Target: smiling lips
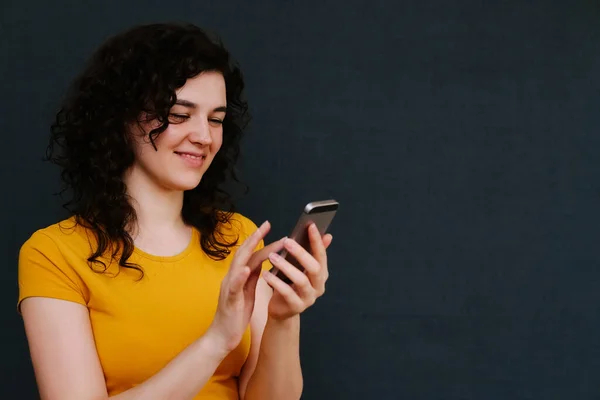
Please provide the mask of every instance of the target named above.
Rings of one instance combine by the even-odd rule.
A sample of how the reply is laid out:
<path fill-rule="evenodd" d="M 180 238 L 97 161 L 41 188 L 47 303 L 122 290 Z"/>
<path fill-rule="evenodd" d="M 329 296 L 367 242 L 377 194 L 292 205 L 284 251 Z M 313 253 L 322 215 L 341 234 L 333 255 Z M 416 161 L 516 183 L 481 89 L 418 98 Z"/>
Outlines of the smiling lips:
<path fill-rule="evenodd" d="M 193 152 L 175 152 L 189 167 L 196 168 L 201 167 L 204 163 L 206 156 L 205 154 Z"/>

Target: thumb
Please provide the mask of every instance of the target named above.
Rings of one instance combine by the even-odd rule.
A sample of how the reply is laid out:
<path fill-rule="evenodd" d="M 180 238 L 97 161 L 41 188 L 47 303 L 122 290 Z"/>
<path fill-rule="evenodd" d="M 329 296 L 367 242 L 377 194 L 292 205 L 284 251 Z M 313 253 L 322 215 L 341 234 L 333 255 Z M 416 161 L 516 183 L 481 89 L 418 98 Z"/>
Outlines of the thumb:
<path fill-rule="evenodd" d="M 247 266 L 245 266 L 234 272 L 234 274 L 231 278 L 229 289 L 229 295 L 236 295 L 242 291 L 247 281 L 250 274 L 250 268 Z"/>
<path fill-rule="evenodd" d="M 246 295 L 253 298 L 255 296 L 256 288 L 259 279 L 261 274 L 261 270 L 260 268 L 256 268 L 250 275 L 248 279 L 247 280 L 244 291 L 245 291 Z"/>
<path fill-rule="evenodd" d="M 330 234 L 326 234 L 323 238 L 323 243 L 326 250 L 331 244 L 333 239 L 333 236 Z"/>

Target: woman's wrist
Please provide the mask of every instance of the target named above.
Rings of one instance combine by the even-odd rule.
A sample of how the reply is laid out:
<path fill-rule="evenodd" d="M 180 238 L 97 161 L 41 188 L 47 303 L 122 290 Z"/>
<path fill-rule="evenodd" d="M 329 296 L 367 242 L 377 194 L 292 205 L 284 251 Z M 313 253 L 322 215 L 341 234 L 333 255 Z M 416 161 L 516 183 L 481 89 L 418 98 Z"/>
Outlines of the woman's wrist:
<path fill-rule="evenodd" d="M 224 359 L 232 350 L 232 344 L 227 342 L 223 335 L 211 327 L 206 332 L 198 341 L 199 346 L 204 350 L 204 352 L 217 359 Z"/>
<path fill-rule="evenodd" d="M 290 317 L 282 318 L 277 318 L 269 315 L 267 321 L 267 325 L 280 329 L 291 329 L 295 330 L 299 328 L 300 316 L 301 315 L 297 314 Z"/>

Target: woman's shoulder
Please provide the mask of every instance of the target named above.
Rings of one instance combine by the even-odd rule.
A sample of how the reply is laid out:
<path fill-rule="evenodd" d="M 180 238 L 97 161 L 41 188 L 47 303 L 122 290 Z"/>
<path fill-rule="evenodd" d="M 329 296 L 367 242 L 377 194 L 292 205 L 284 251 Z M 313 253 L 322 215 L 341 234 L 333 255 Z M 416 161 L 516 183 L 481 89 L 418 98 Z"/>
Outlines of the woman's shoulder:
<path fill-rule="evenodd" d="M 46 297 L 63 299 L 86 305 L 89 298 L 87 286 L 82 277 L 82 273 L 87 266 L 87 258 L 86 251 L 89 247 L 86 242 L 86 237 L 82 236 L 81 227 L 75 223 L 75 219 L 70 218 L 36 230 L 21 246 L 19 254 L 18 268 L 19 302 L 28 297 Z"/>
<path fill-rule="evenodd" d="M 236 213 L 231 214 L 227 222 L 223 224 L 223 233 L 230 233 L 238 236 L 242 239 L 244 239 L 251 235 L 257 228 L 255 222 L 243 214 L 238 212 L 234 212 Z"/>
<path fill-rule="evenodd" d="M 35 249 L 39 251 L 51 251 L 65 247 L 81 247 L 82 244 L 89 244 L 90 235 L 88 231 L 76 222 L 75 217 L 70 217 L 52 224 L 38 229 L 31 234 L 21 247 L 21 251 L 25 251 L 31 249 Z"/>

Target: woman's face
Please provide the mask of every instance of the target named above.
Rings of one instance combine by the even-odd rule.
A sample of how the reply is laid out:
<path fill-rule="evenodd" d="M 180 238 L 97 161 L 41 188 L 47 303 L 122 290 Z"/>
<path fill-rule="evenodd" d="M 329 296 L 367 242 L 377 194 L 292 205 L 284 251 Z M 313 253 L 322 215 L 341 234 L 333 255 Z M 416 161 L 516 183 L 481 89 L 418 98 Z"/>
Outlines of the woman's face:
<path fill-rule="evenodd" d="M 222 74 L 210 71 L 202 73 L 186 82 L 184 86 L 177 91 L 177 102 L 170 111 L 169 127 L 155 139 L 156 151 L 146 134 L 158 124 L 155 120 L 141 125 L 146 130 L 135 135 L 136 158 L 129 175 L 128 184 L 132 184 L 131 180 L 142 180 L 159 186 L 162 190 L 173 191 L 183 191 L 195 188 L 200 182 L 222 144 L 223 127 L 222 122 L 225 117 L 226 105 L 226 86 Z"/>

